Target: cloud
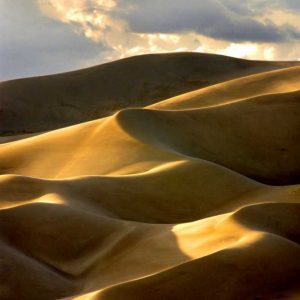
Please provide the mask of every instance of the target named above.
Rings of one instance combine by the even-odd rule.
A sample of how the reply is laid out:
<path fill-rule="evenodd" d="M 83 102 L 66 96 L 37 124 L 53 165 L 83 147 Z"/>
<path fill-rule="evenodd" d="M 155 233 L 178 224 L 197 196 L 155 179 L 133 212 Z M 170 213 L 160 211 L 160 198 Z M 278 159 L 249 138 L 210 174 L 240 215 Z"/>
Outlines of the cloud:
<path fill-rule="evenodd" d="M 77 0 L 73 1 L 63 0 L 37 0 L 41 10 L 47 15 L 73 27 L 76 32 L 81 33 L 87 38 L 99 43 L 112 50 L 107 56 L 108 59 L 120 58 L 136 54 L 178 51 L 197 51 L 205 49 L 210 52 L 217 53 L 226 53 L 239 57 L 252 57 L 254 52 L 249 50 L 249 45 L 258 49 L 263 48 L 255 43 L 276 43 L 299 38 L 299 33 L 292 25 L 276 26 L 270 19 L 258 20 L 252 17 L 255 11 L 249 5 L 239 4 L 234 0 L 225 0 L 221 1 L 213 0 L 204 3 L 194 0 L 190 0 L 188 4 L 178 0 L 167 0 L 163 1 L 157 0 L 148 1 L 126 0 Z M 203 42 L 205 37 L 217 40 L 227 41 L 227 45 L 223 45 L 223 49 L 216 49 L 212 39 L 208 44 Z M 267 50 L 272 46 L 266 46 L 260 51 L 265 59 L 272 57 Z"/>
<path fill-rule="evenodd" d="M 93 0 L 95 1 L 81 0 L 70 1 L 68 0 L 37 0 L 38 3 L 42 11 L 47 15 L 64 23 L 76 25 L 80 25 L 76 27 L 79 33 L 82 32 L 87 37 L 97 42 L 105 38 L 104 33 L 112 29 L 117 30 L 124 26 L 120 21 L 114 20 L 110 17 L 110 13 L 117 5 L 116 0 Z"/>
<path fill-rule="evenodd" d="M 250 0 L 241 2 L 236 0 L 213 0 L 202 2 L 195 0 L 191 0 L 187 3 L 180 0 L 125 0 L 38 0 L 38 4 L 43 12 L 50 17 L 72 26 L 75 32 L 83 34 L 87 38 L 112 50 L 106 52 L 106 59 L 115 59 L 137 54 L 182 51 L 201 51 L 224 54 L 237 57 L 248 58 L 273 59 L 276 52 L 273 44 L 293 41 L 300 39 L 300 35 L 294 24 L 286 24 L 276 25 L 271 19 L 259 17 L 256 11 L 258 7 L 266 9 L 265 0 Z"/>
<path fill-rule="evenodd" d="M 258 49 L 257 45 L 249 43 L 247 44 L 240 44 L 232 43 L 227 47 L 219 51 L 218 50 L 218 54 L 221 54 L 229 56 L 235 56 L 240 58 L 252 56 L 256 54 L 258 50 Z"/>
<path fill-rule="evenodd" d="M 266 20 L 262 22 L 253 17 L 257 12 L 250 4 L 246 5 L 247 1 L 240 2 L 242 1 L 229 0 L 217 1 L 219 0 L 201 1 L 191 0 L 187 2 L 179 0 L 166 0 L 162 1 L 158 0 L 146 1 L 128 0 L 135 5 L 135 9 L 123 15 L 128 21 L 133 31 L 138 32 L 161 32 L 168 33 L 189 31 L 193 31 L 212 38 L 236 42 L 283 42 L 294 38 L 298 38 L 297 29 L 284 26 L 279 27 L 270 20 Z"/>
<path fill-rule="evenodd" d="M 77 33 L 81 33 L 87 38 L 102 44 L 106 47 L 114 50 L 109 57 L 110 59 L 123 57 L 136 54 L 165 52 L 194 50 L 200 46 L 200 42 L 193 36 L 189 35 L 181 35 L 174 33 L 169 34 L 157 33 L 131 32 L 129 28 L 127 22 L 117 17 L 116 13 L 120 8 L 116 0 L 79 0 L 75 1 L 59 0 L 38 0 L 41 11 L 50 17 L 72 26 Z"/>
<path fill-rule="evenodd" d="M 138 54 L 183 51 L 207 52 L 252 59 L 296 60 L 300 58 L 300 26 L 298 1 L 286 0 L 210 0 L 206 1 L 192 0 L 75 0 L 0 0 L 0 24 L 1 64 L 1 79 L 13 78 L 17 76 L 24 76 L 50 73 L 85 67 L 107 61 Z"/>
<path fill-rule="evenodd" d="M 252 7 L 258 11 L 262 9 L 269 11 L 273 9 L 274 8 L 278 8 L 282 10 L 291 11 L 300 10 L 300 2 L 296 0 L 272 0 L 274 1 L 266 0 L 247 0 L 252 6 Z"/>
<path fill-rule="evenodd" d="M 4 80 L 22 77 L 47 74 L 61 72 L 81 68 L 90 59 L 98 56 L 98 64 L 102 62 L 103 58 L 99 57 L 99 53 L 105 49 L 102 45 L 96 44 L 73 32 L 70 28 L 59 22 L 55 22 L 41 15 L 35 1 L 30 1 L 16 0 L 12 1 L 0 0 L 0 80 Z M 96 59 L 92 62 L 96 63 Z"/>

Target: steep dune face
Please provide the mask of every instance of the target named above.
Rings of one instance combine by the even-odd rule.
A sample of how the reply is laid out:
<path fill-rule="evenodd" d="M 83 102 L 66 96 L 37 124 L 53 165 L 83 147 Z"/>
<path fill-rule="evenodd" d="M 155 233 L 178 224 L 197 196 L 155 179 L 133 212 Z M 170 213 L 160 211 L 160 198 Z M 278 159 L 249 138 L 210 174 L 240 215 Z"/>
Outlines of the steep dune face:
<path fill-rule="evenodd" d="M 194 157 L 210 160 L 234 170 L 249 177 L 271 184 L 290 184 L 299 182 L 300 176 L 300 160 L 299 156 L 300 150 L 300 91 L 289 93 L 273 94 L 256 97 L 228 105 L 208 108 L 182 111 L 167 111 L 135 110 L 123 111 L 119 116 L 119 122 L 126 131 L 137 137 L 144 142 L 154 144 L 165 150 L 170 149 L 175 152 Z M 274 133 L 274 124 L 278 125 Z"/>
<path fill-rule="evenodd" d="M 42 134 L 2 139 L 0 150 L 0 299 L 195 299 L 298 299 L 300 295 L 300 184 L 300 121 L 299 66 L 275 71 L 265 72 L 228 81 L 165 100 L 145 108 L 126 109 L 107 117 Z M 220 57 L 206 56 L 216 59 L 213 70 L 204 69 L 209 80 L 227 79 L 226 71 L 218 77 Z M 189 55 L 176 56 L 145 56 L 155 65 L 156 59 L 186 59 Z M 233 60 L 226 59 L 230 67 L 223 66 L 233 78 L 239 76 L 232 64 Z M 71 73 L 52 77 L 59 82 L 58 78 L 75 74 Z M 123 64 L 130 64 L 135 60 L 124 60 Z M 110 64 L 104 66 L 109 75 Z M 175 79 L 174 86 L 182 88 Z"/>
<path fill-rule="evenodd" d="M 130 58 L 78 71 L 62 74 L 0 82 L 0 115 L 1 119 L 0 128 L 0 134 L 10 135 L 45 131 L 59 128 L 109 115 L 122 108 L 135 107 L 142 107 L 170 97 L 223 81 L 255 73 L 298 65 L 294 62 L 272 62 L 250 61 L 208 54 L 186 53 L 179 53 L 175 54 L 167 54 L 147 55 Z"/>
<path fill-rule="evenodd" d="M 300 67 L 295 67 L 291 68 L 287 68 L 279 70 L 266 72 L 244 77 L 214 85 L 174 97 L 148 106 L 149 108 L 170 110 L 183 109 L 188 109 L 220 105 L 227 103 L 244 100 L 250 98 L 265 95 L 280 93 L 285 93 L 297 91 L 300 89 Z"/>

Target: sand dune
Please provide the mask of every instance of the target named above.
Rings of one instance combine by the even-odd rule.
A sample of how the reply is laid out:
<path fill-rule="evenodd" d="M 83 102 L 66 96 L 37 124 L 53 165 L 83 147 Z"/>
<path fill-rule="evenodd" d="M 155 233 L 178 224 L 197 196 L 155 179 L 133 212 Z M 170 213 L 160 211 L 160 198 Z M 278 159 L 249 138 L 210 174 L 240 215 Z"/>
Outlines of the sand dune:
<path fill-rule="evenodd" d="M 23 140 L 0 145 L 0 172 L 18 174 L 35 177 L 56 178 L 61 178 L 87 175 L 120 175 L 145 172 L 164 163 L 179 161 L 187 159 L 201 159 L 210 160 L 254 179 L 273 184 L 291 184 L 299 182 L 300 174 L 300 108 L 299 103 L 300 91 L 285 93 L 271 94 L 250 98 L 246 100 L 220 106 L 188 110 L 167 111 L 143 109 L 130 109 L 124 110 L 108 118 L 63 129 Z M 280 124 L 277 128 L 274 134 L 274 124 Z"/>
<path fill-rule="evenodd" d="M 274 71 L 265 72 L 232 80 L 204 88 L 156 103 L 148 107 L 151 108 L 172 110 L 181 109 L 188 109 L 212 106 L 219 105 L 223 105 L 232 102 L 245 100 L 249 98 L 265 95 L 279 93 L 284 93 L 296 91 L 300 90 L 300 67 L 294 67 L 290 68 L 286 68 Z"/>
<path fill-rule="evenodd" d="M 243 242 L 239 243 L 234 246 L 199 259 L 178 266 L 174 268 L 146 278 L 109 288 L 90 298 L 91 299 L 190 299 L 196 299 L 194 295 L 200 295 L 205 299 L 255 299 L 259 298 L 268 299 L 298 299 L 293 294 L 289 297 L 290 291 L 286 295 L 285 287 L 294 288 L 299 288 L 299 267 L 287 258 L 292 256 L 296 260 L 300 260 L 299 251 L 299 245 L 274 235 L 268 234 L 250 234 L 242 238 Z M 214 277 L 214 289 L 210 284 L 210 279 L 208 274 L 216 274 Z M 272 262 L 270 259 L 270 253 L 274 253 L 272 256 Z M 282 273 L 288 274 L 283 278 Z M 279 271 L 278 265 L 282 266 Z"/>
<path fill-rule="evenodd" d="M 13 80 L 0 83 L 0 114 L 1 118 L 0 135 L 11 135 L 45 131 L 51 130 L 91 120 L 110 115 L 120 109 L 131 107 L 141 107 L 190 91 L 231 79 L 264 71 L 278 69 L 300 65 L 300 62 L 273 62 L 251 61 L 210 54 L 188 53 L 174 53 L 166 54 L 145 55 L 129 58 L 95 67 L 67 73 L 40 77 Z"/>
<path fill-rule="evenodd" d="M 299 299 L 300 295 L 300 104 L 300 67 L 290 67 L 294 63 L 268 63 L 237 60 L 216 56 L 195 56 L 200 62 L 195 69 L 189 61 L 190 54 L 140 57 L 73 73 L 9 82 L 5 84 L 18 86 L 25 96 L 31 97 L 36 88 L 29 83 L 38 79 L 43 87 L 36 95 L 49 89 L 54 93 L 53 84 L 69 84 L 68 79 L 78 76 L 78 82 L 88 78 L 93 72 L 116 77 L 116 66 L 126 72 L 135 65 L 134 71 L 151 84 L 151 91 L 141 98 L 143 104 L 155 103 L 147 107 L 124 109 L 103 118 L 39 134 L 1 138 L 0 153 L 0 299 L 7 299 L 214 299 Z M 194 89 L 191 93 L 179 94 L 189 89 L 177 79 L 184 76 L 179 70 L 165 82 L 174 88 L 167 91 L 165 96 L 179 96 L 156 103 L 154 74 L 145 75 L 158 60 L 165 75 L 179 65 L 187 63 Z M 83 120 L 81 116 L 77 119 L 63 119 L 67 111 L 58 110 L 58 123 L 49 117 L 48 129 Z M 130 86 L 124 85 L 124 103 L 129 107 L 128 98 L 136 101 Z M 27 124 L 38 131 L 39 123 L 34 118 Z M 0 124 L 0 132 L 7 132 L 10 123 Z M 209 70 L 203 59 L 211 59 L 214 67 Z M 224 72 L 220 75 L 220 60 L 225 61 Z M 44 98 L 55 107 L 57 103 L 49 101 L 51 93 Z M 34 97 L 26 109 L 33 109 Z M 23 127 L 20 121 L 12 130 Z M 92 94 L 96 97 L 95 90 L 91 90 L 86 99 Z M 84 88 L 77 100 L 84 96 Z M 141 66 L 138 60 L 147 60 Z M 67 87 L 61 95 L 67 95 Z M 203 85 L 210 86 L 199 89 Z"/>

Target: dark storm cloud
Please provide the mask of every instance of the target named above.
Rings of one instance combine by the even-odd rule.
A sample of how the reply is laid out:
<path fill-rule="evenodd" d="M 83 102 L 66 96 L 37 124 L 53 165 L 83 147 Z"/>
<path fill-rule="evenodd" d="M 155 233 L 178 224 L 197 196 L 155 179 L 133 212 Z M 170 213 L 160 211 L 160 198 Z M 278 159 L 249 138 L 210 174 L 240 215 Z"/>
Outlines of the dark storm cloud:
<path fill-rule="evenodd" d="M 285 26 L 277 27 L 273 22 L 262 23 L 253 18 L 259 11 L 258 7 L 266 9 L 266 1 L 248 0 L 250 1 L 224 0 L 199 1 L 193 0 L 184 1 L 180 0 L 146 0 L 142 1 L 138 0 L 131 0 L 127 1 L 123 0 L 122 3 L 129 2 L 137 8 L 121 14 L 129 23 L 133 31 L 140 32 L 164 32 L 166 33 L 188 31 L 195 31 L 200 34 L 213 38 L 237 42 L 249 41 L 256 42 L 283 42 L 294 38 L 298 38 L 299 31 L 291 26 Z M 280 2 L 274 4 L 280 5 Z"/>
<path fill-rule="evenodd" d="M 259 0 L 257 4 L 257 0 L 248 0 L 250 3 L 253 2 L 255 6 L 255 4 L 256 4 L 264 6 L 265 9 L 269 9 L 272 7 L 276 7 L 283 10 L 290 10 L 294 11 L 296 8 L 296 10 L 300 10 L 300 1 L 298 0 L 275 0 L 271 1 L 267 0 Z"/>
<path fill-rule="evenodd" d="M 229 2 L 236 3 L 236 5 L 241 6 L 245 6 L 249 8 L 249 11 L 251 11 L 253 15 L 258 15 L 263 14 L 267 12 L 269 12 L 274 9 L 278 9 L 282 11 L 290 11 L 294 13 L 295 13 L 295 10 L 300 10 L 300 1 L 296 0 L 247 0 L 243 1 L 233 0 L 221 0 L 219 1 L 225 2 Z"/>
<path fill-rule="evenodd" d="M 41 15 L 34 1 L 23 0 L 13 1 L 0 0 L 0 18 L 1 22 L 0 47 L 0 80 L 5 80 L 14 78 L 47 74 L 65 71 L 78 68 L 87 60 L 99 55 L 101 48 L 100 44 L 95 44 L 81 36 L 75 33 L 68 27 L 61 23 L 53 21 Z"/>
<path fill-rule="evenodd" d="M 282 1 L 286 4 L 286 6 L 293 10 L 298 9 L 296 10 L 300 10 L 300 1 L 298 0 L 284 0 L 286 1 Z"/>

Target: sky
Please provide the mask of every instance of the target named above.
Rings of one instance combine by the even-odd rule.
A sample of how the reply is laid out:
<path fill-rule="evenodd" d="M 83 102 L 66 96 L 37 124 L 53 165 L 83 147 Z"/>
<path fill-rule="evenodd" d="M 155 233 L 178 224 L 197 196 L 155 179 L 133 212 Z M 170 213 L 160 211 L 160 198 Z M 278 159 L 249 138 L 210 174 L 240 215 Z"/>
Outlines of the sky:
<path fill-rule="evenodd" d="M 4 80 L 63 72 L 91 66 L 130 56 L 151 53 L 188 51 L 221 54 L 240 58 L 266 60 L 300 60 L 300 1 L 295 0 L 130 0 L 0 0 L 0 81 Z"/>

